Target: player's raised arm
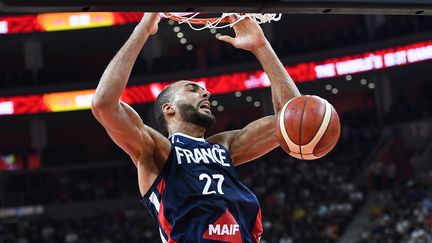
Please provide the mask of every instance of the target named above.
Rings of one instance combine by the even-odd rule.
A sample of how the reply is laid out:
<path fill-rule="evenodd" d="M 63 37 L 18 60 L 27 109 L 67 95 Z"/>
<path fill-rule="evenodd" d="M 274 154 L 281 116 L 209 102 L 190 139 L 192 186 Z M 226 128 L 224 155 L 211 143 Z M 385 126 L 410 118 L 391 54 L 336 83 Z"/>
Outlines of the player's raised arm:
<path fill-rule="evenodd" d="M 101 78 L 92 101 L 92 111 L 97 120 L 104 126 L 110 136 L 125 152 L 129 154 L 136 165 L 140 162 L 143 155 L 150 158 L 154 153 L 155 148 L 167 148 L 161 150 L 167 152 L 161 156 L 167 158 L 170 146 L 169 141 L 156 131 L 145 125 L 139 116 L 130 106 L 125 103 L 120 101 L 120 97 L 127 84 L 133 66 L 139 53 L 149 36 L 157 32 L 159 19 L 158 14 L 145 14 L 141 21 L 136 27 L 130 37 L 109 64 Z"/>
<path fill-rule="evenodd" d="M 278 112 L 288 100 L 301 95 L 298 89 L 274 51 L 270 44 L 265 37 L 261 27 L 253 20 L 249 18 L 244 19 L 233 26 L 236 35 L 234 38 L 229 36 L 221 36 L 219 39 L 233 45 L 234 47 L 252 52 L 260 62 L 264 70 L 267 74 L 271 83 L 272 98 L 275 112 Z M 237 18 L 234 15 L 230 18 Z"/>
<path fill-rule="evenodd" d="M 252 19 L 246 18 L 234 25 L 236 37 L 222 36 L 219 39 L 233 45 L 234 47 L 250 51 L 257 57 L 270 80 L 271 86 L 273 104 L 275 112 L 279 111 L 287 101 L 295 97 L 300 96 L 300 92 L 275 53 L 259 25 Z M 228 146 L 235 165 L 247 162 L 263 155 L 278 146 L 278 143 L 275 134 L 274 116 L 268 116 L 255 121 L 240 130 L 227 132 L 216 135 L 212 137 L 213 141 L 221 143 Z M 234 16 L 230 20 L 235 21 Z"/>

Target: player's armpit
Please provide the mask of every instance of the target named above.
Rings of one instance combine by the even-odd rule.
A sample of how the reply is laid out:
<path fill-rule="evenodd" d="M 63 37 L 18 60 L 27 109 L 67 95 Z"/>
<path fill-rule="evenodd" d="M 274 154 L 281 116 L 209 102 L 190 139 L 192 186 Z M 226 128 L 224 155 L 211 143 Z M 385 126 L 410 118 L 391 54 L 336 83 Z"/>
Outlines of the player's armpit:
<path fill-rule="evenodd" d="M 135 110 L 127 104 L 120 101 L 119 105 L 107 107 L 102 106 L 98 106 L 98 104 L 92 104 L 92 111 L 97 120 L 102 124 L 115 143 L 120 147 L 131 157 L 135 164 L 139 162 L 143 155 L 153 156 L 157 152 L 161 157 L 166 159 L 168 157 L 171 145 L 167 139 L 155 130 L 145 125 Z"/>
<path fill-rule="evenodd" d="M 214 135 L 207 140 L 207 141 L 221 144 L 225 146 L 229 149 L 232 159 L 234 165 L 239 165 L 248 162 L 265 154 L 279 146 L 275 134 L 274 116 L 267 116 L 250 123 L 244 128 L 239 130 L 229 131 Z"/>

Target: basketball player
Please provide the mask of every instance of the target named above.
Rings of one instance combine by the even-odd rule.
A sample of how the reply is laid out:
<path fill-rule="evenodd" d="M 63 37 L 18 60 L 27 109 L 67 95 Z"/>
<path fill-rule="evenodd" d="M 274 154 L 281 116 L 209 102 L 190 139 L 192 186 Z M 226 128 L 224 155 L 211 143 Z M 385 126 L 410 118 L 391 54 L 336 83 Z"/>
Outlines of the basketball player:
<path fill-rule="evenodd" d="M 149 126 L 145 125 L 137 113 L 127 104 L 119 100 L 120 96 L 126 85 L 134 63 L 148 37 L 156 33 L 158 29 L 159 15 L 154 13 L 146 13 L 129 38 L 107 67 L 100 81 L 92 102 L 92 111 L 97 120 L 104 126 L 110 136 L 131 158 L 137 168 L 139 189 L 144 203 L 151 215 L 158 224 L 162 242 L 259 242 L 262 233 L 261 210 L 256 196 L 240 182 L 233 167 L 258 158 L 278 146 L 275 135 L 274 116 L 268 116 L 255 121 L 240 130 L 224 132 L 204 139 L 205 130 L 215 123 L 215 118 L 210 109 L 210 94 L 206 89 L 191 81 L 179 81 L 168 86 L 157 98 L 155 105 L 155 114 L 157 119 L 169 135 L 168 139 Z M 244 19 L 234 26 L 236 37 L 222 36 L 220 40 L 227 42 L 238 48 L 250 51 L 257 57 L 270 79 L 275 113 L 290 99 L 301 94 L 277 57 L 258 24 L 250 19 Z M 230 17 L 233 22 L 235 17 Z"/>

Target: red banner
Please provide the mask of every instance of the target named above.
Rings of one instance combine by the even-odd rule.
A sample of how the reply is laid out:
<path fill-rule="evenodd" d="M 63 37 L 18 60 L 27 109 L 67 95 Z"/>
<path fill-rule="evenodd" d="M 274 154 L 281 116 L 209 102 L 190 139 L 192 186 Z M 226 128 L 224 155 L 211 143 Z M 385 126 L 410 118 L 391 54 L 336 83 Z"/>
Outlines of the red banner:
<path fill-rule="evenodd" d="M 401 46 L 368 52 L 361 54 L 336 58 L 332 58 L 316 62 L 308 62 L 286 67 L 291 76 L 296 83 L 308 82 L 326 78 L 330 78 L 363 72 L 383 69 L 391 67 L 405 65 L 428 60 L 432 60 L 432 41 L 424 41 Z M 77 91 L 56 92 L 44 94 L 26 96 L 4 97 L 0 97 L 0 115 L 32 114 L 37 113 L 67 111 L 89 109 L 91 104 L 91 100 L 95 90 L 81 90 Z M 264 70 L 258 70 L 254 71 L 195 78 L 192 81 L 198 82 L 213 94 L 220 94 L 266 87 L 270 87 L 270 81 Z M 130 86 L 126 88 L 121 97 L 122 100 L 130 104 L 137 104 L 153 102 L 157 96 L 170 82 L 155 82 L 150 84 Z"/>
<path fill-rule="evenodd" d="M 123 13 L 111 12 L 75 12 L 73 13 L 48 13 L 34 14 L 15 16 L 4 16 L 0 17 L 0 34 L 15 34 L 20 33 L 43 32 L 80 29 L 113 26 L 139 22 L 144 13 L 130 12 Z"/>

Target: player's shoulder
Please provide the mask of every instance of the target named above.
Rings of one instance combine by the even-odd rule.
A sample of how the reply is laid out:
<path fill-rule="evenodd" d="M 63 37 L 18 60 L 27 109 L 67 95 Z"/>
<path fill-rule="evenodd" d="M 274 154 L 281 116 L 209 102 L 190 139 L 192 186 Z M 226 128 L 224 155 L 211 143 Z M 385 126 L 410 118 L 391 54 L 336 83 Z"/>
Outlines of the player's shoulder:
<path fill-rule="evenodd" d="M 207 138 L 206 139 L 207 142 L 213 144 L 218 144 L 223 146 L 229 150 L 230 148 L 230 146 L 234 138 L 239 134 L 240 130 L 230 130 L 232 131 L 227 131 L 215 134 Z"/>

